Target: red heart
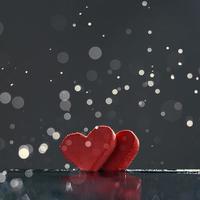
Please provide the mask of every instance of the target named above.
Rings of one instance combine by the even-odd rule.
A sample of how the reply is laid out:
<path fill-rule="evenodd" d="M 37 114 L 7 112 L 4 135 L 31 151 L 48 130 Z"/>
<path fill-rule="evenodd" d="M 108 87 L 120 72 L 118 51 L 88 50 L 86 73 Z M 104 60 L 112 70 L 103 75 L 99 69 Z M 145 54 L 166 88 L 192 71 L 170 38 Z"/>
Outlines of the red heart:
<path fill-rule="evenodd" d="M 103 166 L 102 169 L 106 171 L 114 171 L 125 170 L 129 166 L 136 156 L 139 150 L 139 140 L 135 134 L 132 131 L 128 130 L 122 130 L 116 134 L 117 142 L 115 149 L 109 158 Z"/>
<path fill-rule="evenodd" d="M 110 127 L 104 126 L 97 126 L 86 136 L 78 132 L 67 135 L 64 139 L 60 145 L 60 148 L 65 158 L 75 164 L 80 170 L 87 171 L 98 171 L 109 157 L 113 151 L 115 147 L 116 143 L 116 136 L 112 129 Z"/>

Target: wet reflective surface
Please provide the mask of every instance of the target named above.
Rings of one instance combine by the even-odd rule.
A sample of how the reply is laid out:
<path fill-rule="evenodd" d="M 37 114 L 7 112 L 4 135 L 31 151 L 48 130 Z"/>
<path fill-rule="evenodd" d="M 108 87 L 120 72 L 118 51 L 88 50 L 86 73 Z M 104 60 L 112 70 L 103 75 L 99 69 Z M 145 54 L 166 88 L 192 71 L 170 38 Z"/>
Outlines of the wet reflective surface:
<path fill-rule="evenodd" d="M 127 172 L 109 173 L 102 172 L 94 173 L 88 173 L 76 171 L 72 172 L 50 171 L 36 171 L 28 170 L 30 171 L 7 172 L 5 180 L 3 180 L 3 176 L 1 173 L 0 182 L 0 200 L 31 200 L 35 199 L 40 200 L 91 200 L 140 200 L 144 199 L 159 200 L 168 199 L 166 200 L 189 199 L 200 199 L 200 174 L 170 173 Z"/>

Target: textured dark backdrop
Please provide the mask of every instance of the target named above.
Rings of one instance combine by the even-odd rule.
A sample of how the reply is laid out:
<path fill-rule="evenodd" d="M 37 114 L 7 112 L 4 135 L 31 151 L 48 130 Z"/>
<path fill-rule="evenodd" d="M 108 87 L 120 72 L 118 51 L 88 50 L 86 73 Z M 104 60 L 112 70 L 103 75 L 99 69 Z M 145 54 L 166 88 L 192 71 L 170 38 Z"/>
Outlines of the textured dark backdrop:
<path fill-rule="evenodd" d="M 200 168 L 200 161 L 198 154 L 200 150 L 199 88 L 200 22 L 200 2 L 196 0 L 153 0 L 149 1 L 131 0 L 70 0 L 48 1 L 0 1 L 0 8 L 0 164 L 0 168 L 64 168 L 66 162 L 59 152 L 58 145 L 62 138 L 71 131 L 91 130 L 95 125 L 102 124 L 111 125 L 114 130 L 133 129 L 141 141 L 141 150 L 132 167 L 137 168 Z M 20 148 L 28 148 L 31 154 L 27 159 L 23 160 L 18 156 Z M 68 95 L 70 92 L 70 98 L 60 104 L 59 94 Z M 43 154 L 39 153 L 44 149 L 38 147 L 43 143 L 48 144 L 48 150 Z M 87 105 L 88 98 L 93 100 L 93 105 Z M 77 92 L 80 87 L 76 85 L 81 85 L 81 91 Z M 51 135 L 54 130 L 58 132 Z M 64 90 L 69 92 L 59 93 Z M 116 91 L 117 88 L 118 94 L 114 95 Z"/>

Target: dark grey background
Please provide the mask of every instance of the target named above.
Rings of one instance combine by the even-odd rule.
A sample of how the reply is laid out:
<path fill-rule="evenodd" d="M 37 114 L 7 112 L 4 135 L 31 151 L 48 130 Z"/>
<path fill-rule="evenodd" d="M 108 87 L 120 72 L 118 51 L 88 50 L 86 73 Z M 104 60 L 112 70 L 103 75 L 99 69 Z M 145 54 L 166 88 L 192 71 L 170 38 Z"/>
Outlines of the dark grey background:
<path fill-rule="evenodd" d="M 0 103 L 0 168 L 63 168 L 66 162 L 58 150 L 59 143 L 66 134 L 72 131 L 82 131 L 86 126 L 90 131 L 95 125 L 102 124 L 111 125 L 114 130 L 131 129 L 137 134 L 141 142 L 140 153 L 131 167 L 136 168 L 200 168 L 200 162 L 198 154 L 200 149 L 199 102 L 199 94 L 194 94 L 194 90 L 199 90 L 199 68 L 200 4 L 199 0 L 149 0 L 147 6 L 142 6 L 142 1 L 130 0 L 120 1 L 112 0 L 61 0 L 57 1 L 23 1 L 18 2 L 0 1 L 0 93 L 7 92 L 12 96 L 12 101 L 15 96 L 21 96 L 24 100 L 24 106 L 20 109 L 15 109 L 11 102 L 7 104 Z M 71 110 L 71 119 L 66 121 L 63 117 L 64 113 L 59 106 L 59 92 L 67 89 L 70 93 Z M 33 152 L 29 158 L 25 160 L 19 159 L 18 150 L 22 144 L 30 144 L 33 148 Z M 88 56 L 89 49 L 94 46 L 101 47 L 102 53 L 101 59 L 93 60 Z M 61 134 L 60 140 L 55 140 L 47 134 L 48 127 L 52 127 Z M 69 56 L 69 61 L 64 64 L 58 62 L 57 55 L 64 50 Z M 111 70 L 110 63 L 113 59 L 121 60 L 121 67 L 117 70 Z M 41 143 L 47 143 L 49 147 L 48 151 L 43 155 L 38 152 L 38 148 Z M 98 77 L 86 76 L 89 70 L 94 70 Z M 116 96 L 112 95 L 112 90 L 121 86 L 121 90 Z M 77 83 L 82 86 L 81 92 L 75 92 L 74 87 Z M 146 82 L 150 80 L 154 81 L 154 87 L 145 87 Z M 112 97 L 113 103 L 109 106 L 105 102 L 106 97 Z M 103 114 L 101 118 L 95 118 L 95 111 L 99 111 Z M 188 119 L 193 120 L 193 126 L 189 127 L 185 124 Z M 90 97 L 95 103 L 89 107 L 86 102 Z M 141 108 L 137 102 L 146 100 L 145 106 Z M 177 103 L 183 107 L 177 111 L 173 106 Z M 145 75 L 141 76 L 137 73 L 141 69 L 145 70 Z M 187 77 L 187 73 L 192 73 L 193 77 L 190 81 Z M 153 69 L 155 77 L 150 79 L 149 75 Z M 124 91 L 124 85 L 130 85 L 130 90 Z M 162 91 L 157 95 L 154 90 L 158 88 Z M 154 50 L 150 53 L 146 52 L 149 47 Z M 178 49 L 183 49 L 183 54 L 178 54 Z M 171 73 L 176 77 L 173 81 L 170 77 Z M 166 113 L 165 117 L 160 116 L 162 111 Z M 92 22 L 92 27 L 88 26 L 88 22 Z M 148 35 L 148 30 L 152 30 L 152 34 Z M 178 62 L 183 62 L 182 66 L 178 66 Z M 76 27 L 73 27 L 72 23 L 76 23 Z M 93 77 L 94 81 L 88 80 Z M 101 36 L 105 33 L 105 38 Z M 169 46 L 169 51 L 165 48 Z M 116 79 L 119 74 L 120 79 Z M 14 143 L 10 144 L 11 139 Z"/>

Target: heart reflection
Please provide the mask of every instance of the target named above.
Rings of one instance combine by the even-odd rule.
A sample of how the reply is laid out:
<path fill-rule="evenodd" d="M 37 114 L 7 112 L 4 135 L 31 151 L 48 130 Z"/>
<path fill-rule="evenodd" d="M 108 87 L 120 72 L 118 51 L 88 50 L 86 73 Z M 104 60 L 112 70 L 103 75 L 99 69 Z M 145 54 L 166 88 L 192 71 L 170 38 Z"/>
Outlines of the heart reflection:
<path fill-rule="evenodd" d="M 74 199 L 101 200 L 140 200 L 141 198 L 141 187 L 142 182 L 140 178 L 131 175 L 125 172 L 118 172 L 114 173 L 108 172 L 97 172 L 93 173 L 85 172 L 79 172 L 81 173 L 75 175 L 64 177 L 65 183 L 65 188 L 66 192 L 71 194 L 72 195 Z"/>

